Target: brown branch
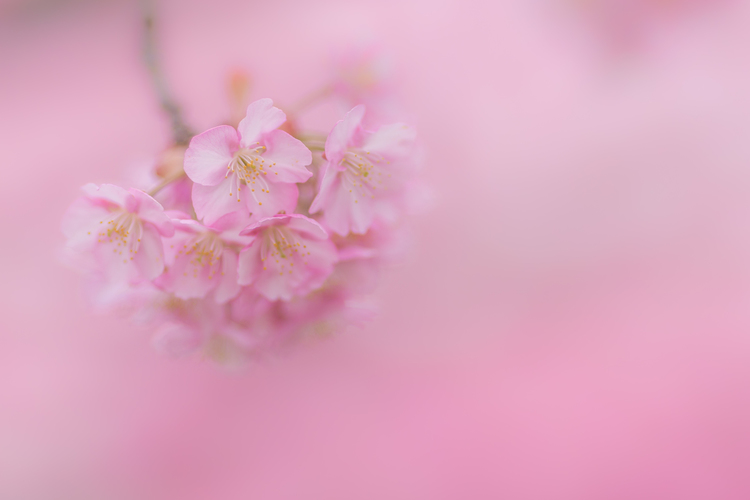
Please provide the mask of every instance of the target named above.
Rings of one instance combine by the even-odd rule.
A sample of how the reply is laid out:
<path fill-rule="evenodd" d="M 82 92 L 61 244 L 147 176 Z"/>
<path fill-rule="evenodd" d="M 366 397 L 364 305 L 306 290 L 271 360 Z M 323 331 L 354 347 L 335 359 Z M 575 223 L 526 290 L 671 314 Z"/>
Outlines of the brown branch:
<path fill-rule="evenodd" d="M 147 68 L 161 107 L 170 120 L 172 134 L 175 144 L 187 145 L 194 134 L 184 121 L 181 109 L 171 94 L 159 62 L 156 37 L 154 5 L 152 0 L 141 0 L 141 5 L 143 24 L 143 60 Z"/>

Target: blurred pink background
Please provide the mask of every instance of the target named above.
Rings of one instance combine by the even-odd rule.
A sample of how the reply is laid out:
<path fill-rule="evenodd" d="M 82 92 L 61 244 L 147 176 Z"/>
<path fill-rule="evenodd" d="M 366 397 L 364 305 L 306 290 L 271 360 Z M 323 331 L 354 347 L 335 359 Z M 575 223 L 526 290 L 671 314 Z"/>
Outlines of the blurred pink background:
<path fill-rule="evenodd" d="M 562 0 L 463 2 L 451 0 L 276 1 L 162 1 L 157 14 L 165 71 L 191 123 L 200 131 L 227 118 L 226 77 L 236 67 L 253 73 L 253 95 L 290 103 L 325 80 L 325 62 L 331 50 L 356 41 L 379 40 L 391 54 L 401 99 L 410 111 L 426 151 L 424 177 L 436 195 L 432 210 L 414 220 L 413 249 L 404 263 L 384 275 L 377 296 L 382 312 L 370 326 L 235 373 L 198 358 L 171 360 L 151 350 L 148 334 L 118 316 L 92 314 L 84 298 L 79 276 L 56 261 L 62 213 L 84 183 L 126 180 L 129 167 L 147 160 L 168 144 L 168 129 L 141 64 L 138 5 L 132 1 L 5 1 L 0 4 L 0 267 L 0 498 L 5 499 L 648 499 L 750 499 L 750 6 L 746 1 Z"/>

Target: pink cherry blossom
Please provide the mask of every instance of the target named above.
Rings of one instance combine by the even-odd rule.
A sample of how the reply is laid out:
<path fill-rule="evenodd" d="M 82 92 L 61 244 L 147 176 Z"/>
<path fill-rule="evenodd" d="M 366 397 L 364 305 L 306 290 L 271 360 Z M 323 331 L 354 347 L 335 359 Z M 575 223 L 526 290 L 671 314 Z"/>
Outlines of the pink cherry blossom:
<path fill-rule="evenodd" d="M 293 333 L 294 325 L 290 323 L 284 315 L 281 306 L 285 302 L 277 301 L 271 301 L 260 294 L 252 287 L 244 287 L 238 296 L 231 301 L 229 312 L 232 322 L 240 328 L 227 332 L 226 338 L 232 341 L 240 348 L 249 354 L 274 351 L 281 345 L 286 342 Z"/>
<path fill-rule="evenodd" d="M 228 313 L 228 308 L 209 299 L 193 299 L 183 300 L 168 295 L 162 302 L 161 307 L 154 320 L 156 328 L 151 342 L 157 350 L 172 356 L 183 356 L 199 350 L 223 363 L 228 363 L 230 355 L 230 347 L 236 343 L 226 341 L 225 335 L 238 329 L 239 325 L 233 325 Z M 233 349 L 232 361 L 240 357 L 237 349 Z M 210 352 L 214 350 L 223 352 Z"/>
<path fill-rule="evenodd" d="M 164 268 L 162 238 L 174 235 L 174 226 L 160 204 L 146 193 L 132 188 L 128 190 L 111 184 L 103 184 L 98 187 L 93 184 L 87 184 L 82 189 L 85 194 L 70 206 L 62 221 L 62 230 L 67 239 L 66 253 L 71 263 L 98 275 L 99 279 L 114 285 L 134 284 L 143 280 L 152 280 L 161 274 Z"/>
<path fill-rule="evenodd" d="M 373 44 L 362 44 L 349 46 L 333 55 L 334 90 L 342 96 L 346 96 L 354 102 L 361 102 L 370 96 L 387 93 L 390 89 L 388 87 L 388 77 L 390 72 L 389 63 L 380 47 Z"/>
<path fill-rule="evenodd" d="M 329 135 L 325 145 L 326 164 L 324 168 L 319 192 L 310 208 L 310 213 L 323 212 L 322 219 L 326 227 L 340 235 L 345 235 L 351 232 L 361 234 L 368 230 L 378 215 L 384 217 L 393 211 L 393 204 L 403 192 L 404 187 L 414 165 L 414 147 L 415 131 L 410 127 L 399 123 L 380 127 L 376 132 L 366 132 L 361 125 L 365 110 L 364 106 L 360 105 L 352 109 L 342 120 L 337 123 Z"/>
<path fill-rule="evenodd" d="M 203 351 L 206 355 L 223 364 L 234 364 L 275 351 L 290 340 L 298 324 L 287 319 L 279 306 L 284 302 L 273 302 L 266 299 L 251 288 L 243 288 L 237 296 L 222 306 L 209 298 L 184 300 L 165 294 L 158 311 L 151 320 L 155 327 L 152 343 L 157 350 L 172 356 L 183 356 L 196 351 Z"/>
<path fill-rule="evenodd" d="M 247 227 L 239 234 L 253 237 L 252 243 L 240 252 L 239 263 L 239 284 L 250 285 L 268 300 L 289 300 L 294 296 L 303 295 L 320 287 L 332 271 L 337 258 L 336 248 L 328 238 L 326 231 L 316 222 L 302 215 L 296 214 L 272 216 Z"/>
<path fill-rule="evenodd" d="M 184 170 L 194 183 L 192 195 L 195 212 L 208 226 L 224 215 L 241 210 L 246 210 L 254 221 L 282 212 L 294 212 L 299 192 L 296 183 L 306 181 L 313 174 L 304 167 L 312 163 L 312 154 L 303 143 L 278 128 L 287 120 L 285 114 L 273 105 L 273 100 L 266 98 L 255 101 L 248 106 L 246 116 L 239 124 L 238 129 L 225 125 L 218 126 L 193 137 L 185 154 Z"/>
<path fill-rule="evenodd" d="M 380 271 L 391 258 L 403 219 L 414 196 L 414 130 L 399 123 L 369 130 L 368 123 L 382 124 L 390 94 L 375 57 L 379 51 L 355 51 L 342 60 L 336 80 L 313 95 L 316 100 L 333 94 L 339 100 L 372 106 L 364 122 L 364 105 L 355 106 L 332 130 L 323 147 L 323 135 L 314 130 L 303 130 L 300 120 L 285 125 L 286 115 L 267 98 L 250 103 L 236 129 L 224 124 L 194 136 L 187 147 L 183 135 L 136 175 L 133 184 L 150 188 L 151 195 L 110 185 L 84 186 L 84 196 L 72 204 L 63 221 L 63 230 L 68 239 L 64 257 L 87 273 L 86 286 L 93 304 L 129 315 L 136 324 L 152 329 L 154 348 L 175 357 L 197 352 L 227 366 L 280 352 L 300 342 L 327 335 L 373 316 L 364 296 L 373 291 Z M 289 134 L 299 130 L 306 144 Z M 306 106 L 296 106 L 296 117 Z M 317 152 L 315 162 L 308 146 Z"/>
<path fill-rule="evenodd" d="M 373 43 L 366 43 L 349 45 L 344 49 L 333 54 L 332 63 L 332 90 L 342 112 L 346 112 L 354 106 L 362 104 L 368 107 L 368 113 L 364 120 L 367 125 L 379 125 L 395 121 L 402 115 L 403 111 L 397 102 L 393 79 L 393 70 L 391 62 L 386 53 L 380 45 Z"/>
<path fill-rule="evenodd" d="M 175 233 L 173 237 L 164 240 L 165 257 L 167 266 L 165 272 L 157 281 L 157 285 L 181 299 L 201 298 L 212 292 L 214 300 L 218 303 L 225 303 L 239 293 L 240 288 L 237 282 L 237 262 L 239 250 L 249 242 L 249 238 L 239 236 L 239 230 L 246 225 L 247 217 L 235 212 L 225 215 L 209 227 L 189 218 L 186 214 L 170 213 L 175 224 Z"/>

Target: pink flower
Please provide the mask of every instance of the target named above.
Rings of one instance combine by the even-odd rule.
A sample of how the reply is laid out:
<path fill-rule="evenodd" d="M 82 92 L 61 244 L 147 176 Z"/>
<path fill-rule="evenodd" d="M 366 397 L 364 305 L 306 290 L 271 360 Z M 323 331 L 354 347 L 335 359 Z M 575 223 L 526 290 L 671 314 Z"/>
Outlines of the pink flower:
<path fill-rule="evenodd" d="M 401 123 L 382 126 L 374 133 L 363 130 L 361 123 L 366 109 L 361 104 L 352 109 L 342 120 L 337 123 L 329 135 L 325 145 L 326 165 L 324 166 L 320 190 L 310 208 L 310 214 L 323 210 L 323 223 L 333 231 L 342 236 L 351 232 L 361 234 L 366 232 L 378 215 L 384 216 L 392 211 L 392 204 L 402 192 L 407 178 L 413 168 L 413 158 L 415 130 Z"/>
<path fill-rule="evenodd" d="M 296 183 L 306 181 L 313 174 L 304 167 L 312 163 L 312 154 L 301 142 L 285 132 L 277 129 L 287 120 L 285 114 L 273 105 L 273 100 L 265 98 L 254 102 L 248 106 L 246 116 L 240 123 L 237 130 L 227 125 L 218 126 L 193 137 L 185 154 L 184 170 L 194 183 L 192 195 L 195 212 L 209 226 L 226 214 L 246 209 L 255 221 L 282 212 L 293 212 L 296 206 L 298 194 Z"/>
<path fill-rule="evenodd" d="M 270 300 L 288 300 L 297 295 L 304 295 L 311 291 L 320 287 L 333 270 L 333 265 L 337 260 L 337 249 L 328 238 L 326 231 L 316 222 L 302 215 L 290 214 L 270 217 L 247 227 L 240 234 L 254 237 L 252 243 L 239 254 L 239 284 L 244 285 L 251 285 L 262 295 Z"/>
<path fill-rule="evenodd" d="M 174 233 L 173 224 L 159 203 L 144 192 L 132 188 L 128 190 L 114 185 L 103 184 L 99 187 L 88 183 L 82 189 L 85 195 L 75 201 L 67 211 L 62 222 L 62 231 L 68 239 L 66 250 L 73 263 L 97 274 L 107 283 L 134 284 L 143 280 L 153 280 L 165 269 L 161 237 L 171 237 Z"/>
<path fill-rule="evenodd" d="M 380 272 L 385 263 L 393 261 L 400 250 L 401 241 L 399 228 L 384 225 L 376 222 L 364 235 L 350 234 L 346 237 L 334 236 L 332 240 L 337 248 L 339 260 L 332 274 L 326 282 L 326 288 L 333 288 L 341 290 L 352 296 L 367 294 L 373 292 L 377 284 Z"/>
<path fill-rule="evenodd" d="M 231 362 L 240 356 L 229 352 L 229 343 L 225 340 L 228 334 L 237 334 L 238 326 L 233 324 L 228 313 L 228 307 L 217 304 L 214 300 L 206 299 L 197 299 L 181 300 L 171 296 L 162 304 L 162 308 L 156 320 L 156 326 L 152 343 L 157 350 L 169 355 L 179 357 L 201 350 L 215 359 L 224 363 Z M 223 353 L 211 352 L 221 345 Z M 233 359 L 229 360 L 230 354 Z"/>
<path fill-rule="evenodd" d="M 238 295 L 226 304 L 220 305 L 210 298 L 181 300 L 169 295 L 162 303 L 157 315 L 153 319 L 155 330 L 152 342 L 158 350 L 173 356 L 182 356 L 201 350 L 207 355 L 224 364 L 235 364 L 273 350 L 287 339 L 291 333 L 289 322 L 284 319 L 278 307 L 282 302 L 270 302 L 251 288 L 244 288 Z"/>
<path fill-rule="evenodd" d="M 291 334 L 290 324 L 283 315 L 281 309 L 282 301 L 270 301 L 250 287 L 245 287 L 237 297 L 231 301 L 229 312 L 231 319 L 238 329 L 233 332 L 228 332 L 227 337 L 249 354 L 275 350 L 288 339 Z"/>
<path fill-rule="evenodd" d="M 190 219 L 186 214 L 172 213 L 176 231 L 173 237 L 164 241 L 167 268 L 156 284 L 181 299 L 201 298 L 212 292 L 214 300 L 218 303 L 224 303 L 236 296 L 240 290 L 237 280 L 237 262 L 239 250 L 249 242 L 249 238 L 239 236 L 239 229 L 245 225 L 248 218 L 236 212 L 228 214 L 209 226 L 204 225 L 197 221 Z"/>
<path fill-rule="evenodd" d="M 401 115 L 402 111 L 395 98 L 395 89 L 393 83 L 393 69 L 389 59 L 379 44 L 367 43 L 350 45 L 345 50 L 335 53 L 332 62 L 332 90 L 344 112 L 356 105 L 363 104 L 367 106 L 368 112 L 366 119 L 368 125 L 388 123 L 396 120 L 394 118 Z"/>
<path fill-rule="evenodd" d="M 335 73 L 334 84 L 334 89 L 344 95 L 350 95 L 355 101 L 367 95 L 386 92 L 387 83 L 390 71 L 389 63 L 380 47 L 374 44 L 351 45 L 333 55 L 333 69 Z"/>

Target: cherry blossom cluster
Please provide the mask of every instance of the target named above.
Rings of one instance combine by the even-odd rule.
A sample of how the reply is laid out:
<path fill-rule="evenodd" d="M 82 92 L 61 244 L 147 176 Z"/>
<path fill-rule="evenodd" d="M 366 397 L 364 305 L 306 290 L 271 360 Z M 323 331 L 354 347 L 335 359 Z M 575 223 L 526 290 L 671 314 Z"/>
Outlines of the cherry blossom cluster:
<path fill-rule="evenodd" d="M 360 67 L 344 64 L 350 70 L 325 90 L 358 103 L 334 124 L 327 136 L 296 133 L 298 128 L 272 100 L 264 97 L 249 104 L 238 126 L 220 125 L 193 136 L 188 145 L 171 147 L 153 169 L 159 184 L 150 191 L 110 184 L 87 184 L 65 214 L 62 223 L 66 260 L 84 272 L 96 302 L 126 308 L 154 332 L 153 342 L 158 349 L 177 356 L 199 351 L 221 361 L 243 360 L 273 351 L 314 334 L 328 334 L 367 317 L 370 312 L 362 300 L 373 289 L 376 275 L 392 251 L 416 182 L 415 129 L 403 123 L 378 123 L 377 95 Z"/>

